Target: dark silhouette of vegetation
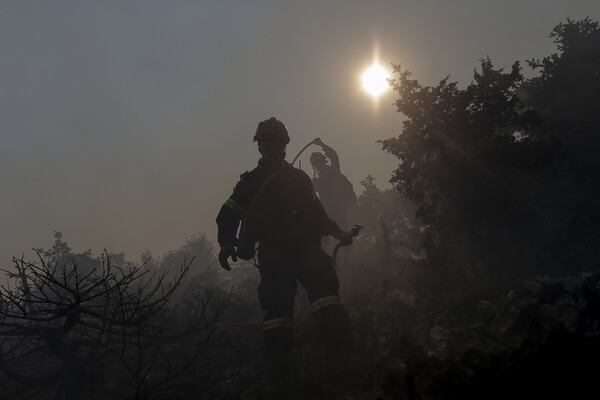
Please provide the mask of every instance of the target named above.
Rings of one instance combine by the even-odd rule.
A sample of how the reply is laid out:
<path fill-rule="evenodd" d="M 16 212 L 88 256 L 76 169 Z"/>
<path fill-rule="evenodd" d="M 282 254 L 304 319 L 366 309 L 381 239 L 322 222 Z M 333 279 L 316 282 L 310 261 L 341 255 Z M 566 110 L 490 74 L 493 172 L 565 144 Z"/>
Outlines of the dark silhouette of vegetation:
<path fill-rule="evenodd" d="M 8 377 L 1 389 L 2 398 L 126 399 L 145 399 L 176 394 L 182 385 L 190 385 L 189 372 L 193 371 L 195 381 L 212 378 L 215 374 L 207 363 L 222 333 L 217 324 L 228 302 L 228 296 L 207 290 L 188 297 L 180 307 L 169 307 L 174 294 L 186 277 L 193 259 L 184 259 L 175 275 L 167 281 L 167 272 L 153 271 L 142 265 L 116 265 L 106 251 L 100 258 L 93 258 L 90 251 L 74 255 L 57 231 L 55 244 L 51 250 L 39 252 L 37 263 L 14 258 L 15 271 L 6 271 L 13 285 L 2 289 L 0 300 L 0 369 Z M 61 263 L 70 259 L 71 263 Z"/>
<path fill-rule="evenodd" d="M 578 22 L 569 21 L 556 27 L 551 36 L 558 45 L 558 53 L 528 64 L 541 71 L 539 76 L 529 80 L 524 79 L 518 61 L 507 71 L 495 68 L 489 58 L 482 61 L 470 84 L 464 90 L 447 77 L 434 87 L 423 86 L 399 65 L 394 65 L 395 78 L 390 83 L 399 96 L 395 103 L 397 110 L 406 116 L 401 135 L 383 141 L 383 148 L 401 160 L 391 181 L 400 192 L 416 203 L 418 220 L 426 227 L 424 245 L 431 264 L 450 281 L 461 288 L 470 283 L 481 287 L 486 281 L 493 285 L 537 273 L 562 274 L 596 267 L 600 258 L 599 206 L 600 170 L 597 156 L 600 152 L 600 118 L 597 110 L 600 91 L 600 31 L 597 23 L 586 19 Z"/>

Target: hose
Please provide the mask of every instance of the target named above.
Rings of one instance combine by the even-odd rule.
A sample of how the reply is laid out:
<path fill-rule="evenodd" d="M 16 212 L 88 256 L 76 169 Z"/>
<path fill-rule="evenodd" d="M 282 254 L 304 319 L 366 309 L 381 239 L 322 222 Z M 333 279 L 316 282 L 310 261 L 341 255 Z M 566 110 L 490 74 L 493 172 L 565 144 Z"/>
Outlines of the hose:
<path fill-rule="evenodd" d="M 292 167 L 298 158 L 310 145 L 314 143 L 314 140 L 313 140 L 303 147 L 295 157 L 292 162 L 291 165 L 292 165 Z"/>

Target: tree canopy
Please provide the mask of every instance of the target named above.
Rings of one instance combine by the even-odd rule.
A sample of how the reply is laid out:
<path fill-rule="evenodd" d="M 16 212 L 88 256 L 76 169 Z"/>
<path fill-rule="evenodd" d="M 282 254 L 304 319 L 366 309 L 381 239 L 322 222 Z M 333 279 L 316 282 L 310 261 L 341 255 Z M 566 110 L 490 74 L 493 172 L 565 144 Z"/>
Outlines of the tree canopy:
<path fill-rule="evenodd" d="M 598 232 L 600 168 L 598 164 L 600 120 L 597 112 L 600 93 L 600 31 L 596 22 L 587 19 L 580 21 L 568 21 L 555 27 L 550 36 L 557 45 L 558 52 L 542 59 L 527 62 L 539 75 L 531 79 L 525 79 L 518 61 L 507 70 L 495 68 L 490 58 L 483 59 L 470 84 L 464 90 L 446 76 L 437 86 L 423 86 L 399 65 L 393 65 L 395 77 L 389 82 L 399 97 L 395 102 L 396 110 L 406 116 L 400 136 L 381 141 L 383 148 L 401 160 L 391 180 L 395 187 L 418 205 L 417 217 L 427 226 L 424 243 L 430 261 L 437 267 L 457 272 L 460 279 L 477 274 L 486 279 L 509 278 L 538 272 L 557 273 L 585 269 L 598 260 Z"/>

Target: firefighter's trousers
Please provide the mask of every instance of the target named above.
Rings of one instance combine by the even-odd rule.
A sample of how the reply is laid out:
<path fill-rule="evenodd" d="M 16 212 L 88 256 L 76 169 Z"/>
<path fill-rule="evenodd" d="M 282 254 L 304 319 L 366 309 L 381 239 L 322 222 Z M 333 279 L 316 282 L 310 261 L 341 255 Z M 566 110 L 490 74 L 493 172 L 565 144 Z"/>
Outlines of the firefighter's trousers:
<path fill-rule="evenodd" d="M 298 280 L 306 290 L 311 306 L 312 314 L 319 329 L 326 356 L 326 368 L 333 368 L 337 365 L 341 365 L 350 357 L 352 350 L 352 330 L 348 316 L 341 304 L 338 292 L 339 281 L 330 256 L 325 253 L 318 244 L 293 252 L 260 244 L 258 257 L 261 282 L 258 291 L 259 299 L 262 307 L 266 312 L 263 325 L 265 357 L 270 378 L 289 379 L 292 350 L 293 324 L 294 305 Z"/>

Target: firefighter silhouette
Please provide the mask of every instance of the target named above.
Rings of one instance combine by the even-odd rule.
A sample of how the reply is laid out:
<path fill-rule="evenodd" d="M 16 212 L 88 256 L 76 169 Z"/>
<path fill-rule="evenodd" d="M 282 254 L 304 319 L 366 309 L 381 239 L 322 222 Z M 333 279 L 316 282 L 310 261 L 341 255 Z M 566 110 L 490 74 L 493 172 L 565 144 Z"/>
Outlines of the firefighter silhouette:
<path fill-rule="evenodd" d="M 348 208 L 356 202 L 357 197 L 353 189 L 353 185 L 341 171 L 339 157 L 335 150 L 322 142 L 318 137 L 311 142 L 321 147 L 324 153 L 318 152 L 313 152 L 309 159 L 314 171 L 313 186 L 321 201 L 328 216 L 338 224 L 343 229 L 349 229 L 347 217 Z"/>
<path fill-rule="evenodd" d="M 342 229 L 328 216 L 314 191 L 310 177 L 303 171 L 294 167 L 285 161 L 286 147 L 289 141 L 288 130 L 282 122 L 273 117 L 259 123 L 254 137 L 261 155 L 257 168 L 242 174 L 229 199 L 223 204 L 217 217 L 220 265 L 230 271 L 229 258 L 237 262 L 237 258 L 250 259 L 254 257 L 256 244 L 258 244 L 258 264 L 261 280 L 258 290 L 259 300 L 265 312 L 263 327 L 265 357 L 269 381 L 283 385 L 289 382 L 292 351 L 293 321 L 294 304 L 298 281 L 306 289 L 313 317 L 319 328 L 326 356 L 325 373 L 338 371 L 344 368 L 351 354 L 352 346 L 352 330 L 348 316 L 340 301 L 338 276 L 333 266 L 331 257 L 322 250 L 320 244 L 321 237 L 330 235 L 345 245 L 352 243 L 352 234 Z"/>

